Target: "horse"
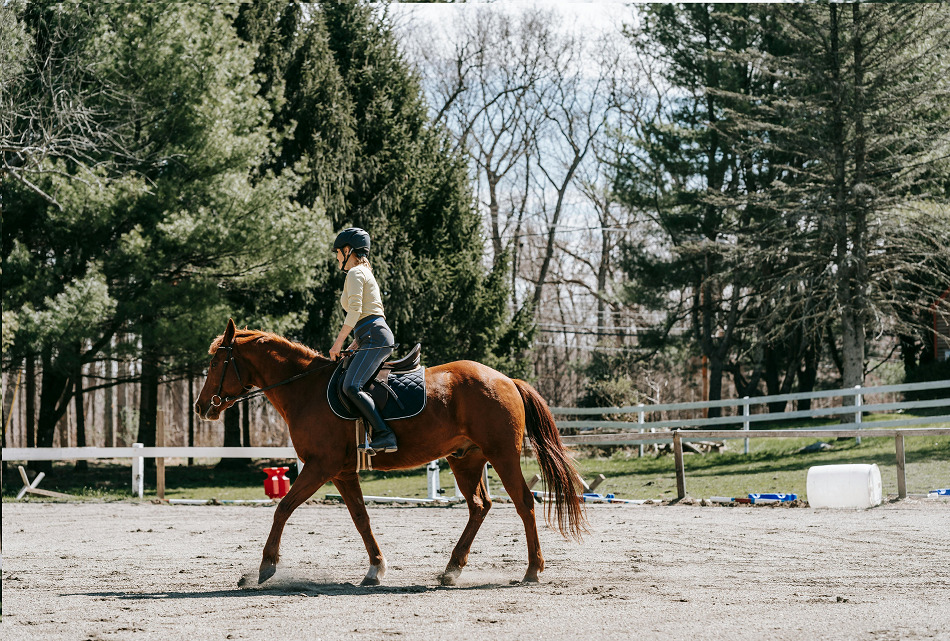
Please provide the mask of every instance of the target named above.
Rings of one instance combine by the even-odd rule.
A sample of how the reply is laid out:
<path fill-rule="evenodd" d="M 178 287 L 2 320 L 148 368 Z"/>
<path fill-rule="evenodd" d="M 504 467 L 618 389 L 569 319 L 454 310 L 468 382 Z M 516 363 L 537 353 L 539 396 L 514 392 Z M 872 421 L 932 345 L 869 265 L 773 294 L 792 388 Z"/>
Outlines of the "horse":
<path fill-rule="evenodd" d="M 564 536 L 580 540 L 588 524 L 575 487 L 577 472 L 565 448 L 547 404 L 532 386 L 474 361 L 459 361 L 425 368 L 426 406 L 419 415 L 390 423 L 399 443 L 398 452 L 378 453 L 371 459 L 374 470 L 414 468 L 446 457 L 468 506 L 469 519 L 439 579 L 442 585 L 453 585 L 467 563 L 471 545 L 492 504 L 482 473 L 485 464 L 490 462 L 511 498 L 525 527 L 529 563 L 522 581 L 537 582 L 544 566 L 534 512 L 534 496 L 521 475 L 520 458 L 526 435 L 537 457 L 550 500 L 545 519 Z M 354 423 L 335 416 L 327 400 L 327 389 L 332 372 L 338 363 L 303 345 L 268 332 L 236 328 L 231 318 L 224 333 L 212 341 L 207 378 L 193 408 L 201 419 L 216 421 L 224 410 L 251 394 L 264 393 L 287 424 L 296 454 L 305 465 L 289 491 L 278 503 L 259 567 L 258 585 L 276 573 L 282 529 L 294 510 L 330 480 L 336 486 L 365 545 L 370 565 L 361 585 L 379 585 L 388 564 L 372 532 L 359 481 Z"/>

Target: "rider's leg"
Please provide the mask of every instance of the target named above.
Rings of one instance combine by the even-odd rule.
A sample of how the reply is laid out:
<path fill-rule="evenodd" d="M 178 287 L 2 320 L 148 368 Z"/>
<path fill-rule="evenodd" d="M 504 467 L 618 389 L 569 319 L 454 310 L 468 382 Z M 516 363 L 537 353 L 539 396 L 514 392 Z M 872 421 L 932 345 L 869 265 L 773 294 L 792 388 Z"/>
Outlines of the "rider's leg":
<path fill-rule="evenodd" d="M 379 413 L 371 396 L 362 389 L 365 384 L 392 352 L 393 337 L 391 332 L 382 320 L 373 322 L 358 332 L 359 350 L 349 365 L 343 383 L 343 391 L 362 416 L 370 423 L 373 433 L 373 439 L 368 448 L 376 452 L 388 452 L 397 451 L 397 444 L 395 436 Z"/>

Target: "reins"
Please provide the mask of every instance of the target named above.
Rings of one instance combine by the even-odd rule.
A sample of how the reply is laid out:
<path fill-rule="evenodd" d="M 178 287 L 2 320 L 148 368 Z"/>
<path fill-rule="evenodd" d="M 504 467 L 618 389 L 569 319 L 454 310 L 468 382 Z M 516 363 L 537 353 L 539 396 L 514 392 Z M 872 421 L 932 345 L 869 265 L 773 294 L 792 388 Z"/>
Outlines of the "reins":
<path fill-rule="evenodd" d="M 246 391 L 249 386 L 245 385 L 238 369 L 236 359 L 234 355 L 234 344 L 217 348 L 228 350 L 228 357 L 222 369 L 223 371 L 217 394 L 213 395 L 211 401 L 212 407 L 233 402 L 242 402 L 262 395 L 269 390 L 295 381 L 305 377 L 312 373 L 334 366 L 340 365 L 339 361 L 333 361 L 327 364 L 307 370 L 284 380 L 253 391 L 248 391 L 237 396 L 220 397 L 223 387 L 228 365 L 232 364 L 239 382 Z M 369 347 L 352 350 L 345 350 L 346 355 L 350 356 L 358 352 L 382 348 L 378 347 Z M 396 347 L 397 345 L 382 347 Z"/>

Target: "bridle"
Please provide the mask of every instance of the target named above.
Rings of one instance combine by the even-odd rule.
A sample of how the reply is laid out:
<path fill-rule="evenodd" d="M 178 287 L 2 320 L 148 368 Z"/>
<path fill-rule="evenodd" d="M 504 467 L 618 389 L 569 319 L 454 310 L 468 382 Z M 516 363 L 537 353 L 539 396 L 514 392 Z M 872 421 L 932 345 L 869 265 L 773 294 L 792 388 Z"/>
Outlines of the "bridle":
<path fill-rule="evenodd" d="M 212 396 L 210 401 L 211 407 L 219 407 L 224 404 L 248 400 L 264 394 L 268 390 L 294 381 L 320 370 L 339 365 L 336 361 L 310 369 L 274 384 L 252 391 L 253 386 L 244 383 L 237 365 L 233 341 L 231 345 L 218 347 L 215 351 L 215 358 L 221 349 L 227 350 L 227 357 L 223 365 L 221 378 L 218 385 L 217 392 Z M 243 393 L 236 396 L 221 397 L 228 370 L 228 365 L 232 365 L 238 381 L 242 386 Z"/>
<path fill-rule="evenodd" d="M 234 352 L 233 342 L 232 345 L 218 347 L 215 353 L 215 358 L 221 349 L 227 350 L 227 357 L 223 365 L 221 378 L 218 385 L 217 392 L 211 397 L 210 402 L 212 407 L 218 407 L 226 403 L 239 399 L 244 396 L 247 396 L 247 392 L 252 389 L 252 386 L 244 384 L 238 368 Z M 223 386 L 227 375 L 229 364 L 232 364 L 239 383 L 241 384 L 244 394 L 234 397 L 228 397 L 222 398 L 220 395 L 223 390 Z"/>

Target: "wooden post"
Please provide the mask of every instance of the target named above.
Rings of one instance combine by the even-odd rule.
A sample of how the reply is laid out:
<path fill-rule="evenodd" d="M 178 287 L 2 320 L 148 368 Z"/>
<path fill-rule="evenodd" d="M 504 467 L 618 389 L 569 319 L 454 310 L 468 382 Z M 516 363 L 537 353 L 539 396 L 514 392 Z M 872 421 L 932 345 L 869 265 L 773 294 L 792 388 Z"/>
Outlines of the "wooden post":
<path fill-rule="evenodd" d="M 679 430 L 673 432 L 674 454 L 676 472 L 677 490 L 678 498 L 682 499 L 686 497 L 685 482 L 685 473 L 683 457 L 683 451 L 681 437 Z"/>
<path fill-rule="evenodd" d="M 595 491 L 597 487 L 598 487 L 606 480 L 606 476 L 602 473 L 597 475 L 593 482 L 589 486 L 590 491 Z"/>
<path fill-rule="evenodd" d="M 898 486 L 898 497 L 902 499 L 906 498 L 905 465 L 904 440 L 904 436 L 899 433 L 895 435 L 896 457 L 897 482 Z"/>
<path fill-rule="evenodd" d="M 749 396 L 744 396 L 742 405 L 743 409 L 743 430 L 748 432 L 750 428 L 749 413 L 750 415 Z M 744 438 L 744 454 L 748 455 L 750 446 L 750 438 Z"/>
<path fill-rule="evenodd" d="M 577 491 L 582 493 L 590 491 L 590 488 L 586 481 L 579 474 L 575 474 L 575 482 L 574 484 Z"/>
<path fill-rule="evenodd" d="M 157 497 L 162 501 L 165 497 L 165 463 L 163 457 L 156 457 L 156 479 Z M 165 411 L 158 409 L 156 419 L 156 447 L 165 447 Z"/>
<path fill-rule="evenodd" d="M 534 474 L 531 479 L 526 482 L 528 488 L 531 489 L 541 480 L 541 474 Z"/>

